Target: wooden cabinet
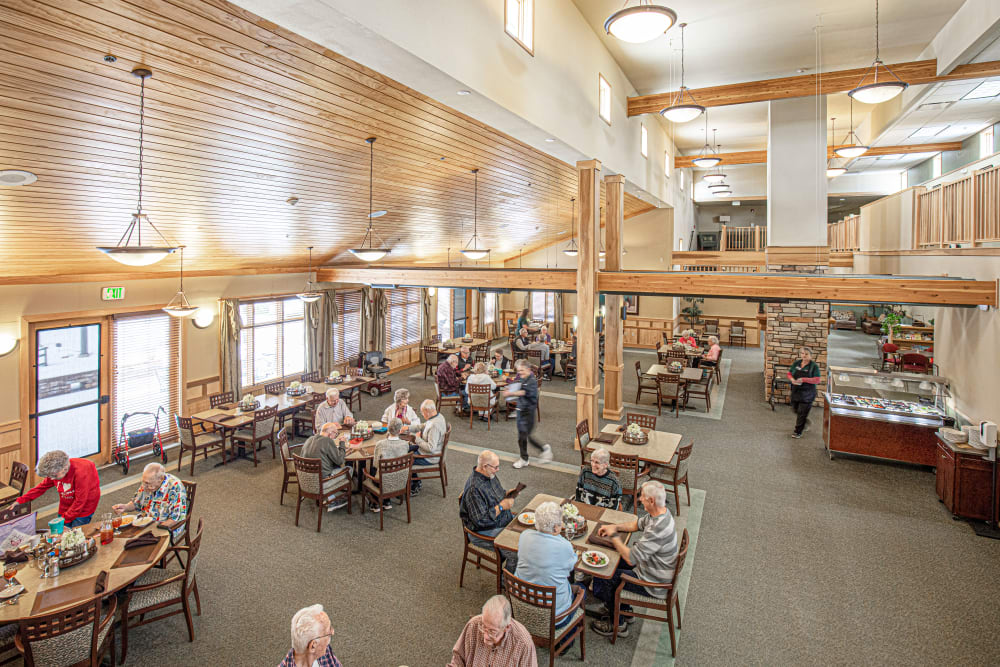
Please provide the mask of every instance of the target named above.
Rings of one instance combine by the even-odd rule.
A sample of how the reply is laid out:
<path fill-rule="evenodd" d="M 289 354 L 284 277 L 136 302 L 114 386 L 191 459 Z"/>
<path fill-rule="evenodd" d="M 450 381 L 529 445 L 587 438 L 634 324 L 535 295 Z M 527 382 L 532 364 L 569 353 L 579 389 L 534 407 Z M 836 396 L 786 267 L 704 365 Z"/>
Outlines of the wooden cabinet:
<path fill-rule="evenodd" d="M 954 491 L 955 469 L 955 457 L 949 448 L 940 443 L 937 448 L 936 487 L 936 491 L 939 498 L 949 510 L 954 512 Z"/>
<path fill-rule="evenodd" d="M 991 520 L 992 480 L 993 464 L 978 454 L 955 451 L 948 445 L 939 441 L 937 448 L 936 488 L 938 496 L 952 514 L 966 518 L 985 520 Z"/>

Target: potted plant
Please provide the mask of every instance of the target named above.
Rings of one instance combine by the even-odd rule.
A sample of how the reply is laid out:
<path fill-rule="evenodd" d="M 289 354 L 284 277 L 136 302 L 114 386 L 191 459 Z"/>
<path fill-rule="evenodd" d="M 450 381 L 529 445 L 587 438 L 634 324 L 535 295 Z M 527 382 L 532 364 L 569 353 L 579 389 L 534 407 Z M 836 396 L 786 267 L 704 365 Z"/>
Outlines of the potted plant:
<path fill-rule="evenodd" d="M 704 298 L 696 297 L 685 297 L 681 300 L 689 305 L 681 309 L 681 312 L 684 316 L 686 321 L 693 325 L 700 323 L 700 316 L 703 312 L 700 306 L 704 301 Z"/>
<path fill-rule="evenodd" d="M 893 336 L 898 335 L 902 318 L 898 313 L 891 312 L 886 313 L 881 325 L 882 332 L 888 335 L 892 335 Z"/>

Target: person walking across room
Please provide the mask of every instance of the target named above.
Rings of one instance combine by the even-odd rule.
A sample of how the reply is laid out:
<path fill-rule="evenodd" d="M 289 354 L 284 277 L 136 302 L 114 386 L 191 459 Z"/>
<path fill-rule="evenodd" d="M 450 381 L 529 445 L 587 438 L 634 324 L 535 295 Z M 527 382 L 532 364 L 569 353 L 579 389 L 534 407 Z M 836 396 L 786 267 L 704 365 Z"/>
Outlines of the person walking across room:
<path fill-rule="evenodd" d="M 537 379 L 532 372 L 531 367 L 527 360 L 519 359 L 514 365 L 518 377 L 515 389 L 503 392 L 505 397 L 518 397 L 517 408 L 517 417 L 518 441 L 520 452 L 520 457 L 512 466 L 519 469 L 529 465 L 528 450 L 528 442 L 541 451 L 539 458 L 543 461 L 551 461 L 553 457 L 551 447 L 547 444 L 542 444 L 537 441 L 532 434 L 535 425 L 537 406 L 539 397 Z"/>
<path fill-rule="evenodd" d="M 800 438 L 809 425 L 808 415 L 817 392 L 816 387 L 821 381 L 819 366 L 812 359 L 812 352 L 810 348 L 802 346 L 799 350 L 799 357 L 791 366 L 787 374 L 788 379 L 792 383 L 791 392 L 791 406 L 796 415 L 796 421 L 792 438 Z"/>

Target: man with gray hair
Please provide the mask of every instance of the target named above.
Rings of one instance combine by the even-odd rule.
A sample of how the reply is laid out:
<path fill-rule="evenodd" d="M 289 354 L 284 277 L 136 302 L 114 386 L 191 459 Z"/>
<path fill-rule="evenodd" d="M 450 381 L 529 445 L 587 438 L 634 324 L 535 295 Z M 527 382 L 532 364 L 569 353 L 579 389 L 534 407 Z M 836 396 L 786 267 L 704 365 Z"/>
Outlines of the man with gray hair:
<path fill-rule="evenodd" d="M 626 574 L 651 583 L 668 583 L 672 581 L 678 553 L 678 542 L 673 518 L 666 506 L 666 492 L 664 486 L 656 481 L 647 481 L 642 485 L 639 499 L 648 514 L 628 523 L 602 526 L 599 530 L 599 535 L 610 538 L 621 557 L 618 568 L 610 579 L 593 579 L 594 595 L 605 603 L 603 619 L 593 622 L 591 627 L 596 633 L 610 637 L 614 630 L 612 616 L 615 592 L 621 582 L 621 575 Z M 661 599 L 666 598 L 667 592 L 664 588 L 645 588 L 627 581 L 624 590 L 642 593 Z M 642 536 L 630 547 L 626 546 L 618 533 L 642 531 Z M 622 617 L 618 629 L 618 637 L 628 636 L 629 619 Z M 631 611 L 631 606 L 623 604 L 622 611 Z"/>
<path fill-rule="evenodd" d="M 444 441 L 448 426 L 444 416 L 437 411 L 435 402 L 428 398 L 421 403 L 420 410 L 425 422 L 410 433 L 415 435 L 414 442 L 410 444 L 408 450 L 416 455 L 435 455 L 440 454 Z M 419 467 L 436 466 L 440 464 L 440 460 L 431 460 L 417 456 L 413 462 L 414 472 L 419 472 Z M 420 479 L 414 479 L 411 484 L 411 496 L 417 495 L 422 485 Z"/>
<path fill-rule="evenodd" d="M 450 397 L 459 396 L 461 399 L 461 411 L 464 412 L 468 406 L 468 398 L 458 373 L 457 370 L 459 362 L 457 355 L 451 354 L 444 361 L 439 364 L 436 374 L 436 378 L 439 392 L 442 397 Z"/>
<path fill-rule="evenodd" d="M 521 623 L 513 619 L 509 601 L 501 595 L 492 596 L 484 605 L 481 614 L 470 619 L 453 647 L 453 656 L 447 667 L 537 667 L 537 654 L 531 635 Z"/>
<path fill-rule="evenodd" d="M 466 482 L 462 493 L 459 498 L 459 514 L 464 526 L 470 531 L 489 537 L 496 537 L 513 519 L 512 510 L 515 494 L 506 491 L 496 476 L 500 466 L 499 456 L 489 450 L 483 450 L 478 456 L 477 465 Z M 517 554 L 501 549 L 501 554 L 511 572 L 516 571 Z M 470 536 L 470 542 L 481 547 L 492 549 L 493 542 Z"/>
<path fill-rule="evenodd" d="M 343 441 L 337 440 L 338 424 L 331 422 L 327 422 L 322 425 L 317 433 L 309 437 L 302 446 L 301 456 L 308 458 L 320 460 L 322 478 L 326 479 L 340 472 L 346 466 L 346 448 Z M 347 506 L 347 499 L 342 499 L 328 506 L 327 512 L 331 512 Z M 347 467 L 347 476 L 351 477 L 352 468 Z"/>
<path fill-rule="evenodd" d="M 41 496 L 50 488 L 55 486 L 59 495 L 58 515 L 64 519 L 66 527 L 74 527 L 88 524 L 99 503 L 101 494 L 100 481 L 95 464 L 87 459 L 70 458 L 66 452 L 59 450 L 54 450 L 42 455 L 36 466 L 37 475 L 44 478 L 39 484 L 16 499 L 19 504 L 31 501 Z"/>
<path fill-rule="evenodd" d="M 181 522 L 187 518 L 188 510 L 188 501 L 185 487 L 179 478 L 166 472 L 164 466 L 158 462 L 151 462 L 144 467 L 140 485 L 132 501 L 124 504 L 116 504 L 111 507 L 117 513 L 136 511 L 141 511 L 158 522 L 166 521 Z"/>
<path fill-rule="evenodd" d="M 616 510 L 620 507 L 622 496 L 622 488 L 615 472 L 609 468 L 610 455 L 606 449 L 600 448 L 592 453 L 589 467 L 583 468 L 578 478 L 575 497 L 577 501 L 592 505 Z"/>
<path fill-rule="evenodd" d="M 574 593 L 569 583 L 569 578 L 576 564 L 577 556 L 570 541 L 561 537 L 562 523 L 562 509 L 557 503 L 549 501 L 540 504 L 535 510 L 535 531 L 524 531 L 520 537 L 518 545 L 518 556 L 516 576 L 531 583 L 538 585 L 555 587 L 555 612 L 557 617 L 567 611 L 573 601 Z M 572 616 L 568 615 L 556 623 L 556 628 L 560 628 L 570 621 Z M 578 589 L 578 594 L 582 595 L 582 589 Z"/>
<path fill-rule="evenodd" d="M 354 418 L 346 403 L 340 399 L 340 391 L 336 388 L 329 388 L 325 393 L 326 397 L 326 401 L 319 404 L 315 410 L 314 431 L 319 432 L 322 425 L 327 423 L 331 423 L 335 424 L 338 430 L 345 427 L 350 426 L 354 423 Z"/>
<path fill-rule="evenodd" d="M 331 622 L 322 605 L 317 604 L 299 610 L 293 617 L 291 623 L 291 634 L 292 648 L 278 667 L 341 667 L 341 664 L 332 651 L 331 642 L 334 632 Z"/>

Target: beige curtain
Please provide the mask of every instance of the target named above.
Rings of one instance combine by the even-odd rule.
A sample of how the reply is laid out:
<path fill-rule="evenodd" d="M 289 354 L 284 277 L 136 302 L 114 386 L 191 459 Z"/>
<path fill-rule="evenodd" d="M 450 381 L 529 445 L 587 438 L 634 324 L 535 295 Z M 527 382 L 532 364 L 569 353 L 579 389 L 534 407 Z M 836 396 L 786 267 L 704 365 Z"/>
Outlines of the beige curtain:
<path fill-rule="evenodd" d="M 322 377 L 328 377 L 333 367 L 334 351 L 332 332 L 337 322 L 338 316 L 336 301 L 336 289 L 323 290 L 324 296 L 322 300 L 323 306 L 321 314 L 319 350 L 320 356 L 318 368 L 321 372 Z"/>
<path fill-rule="evenodd" d="M 321 361 L 321 334 L 323 315 L 326 299 L 324 297 L 316 301 L 304 303 L 305 345 L 305 371 L 308 372 L 319 368 Z"/>
<path fill-rule="evenodd" d="M 491 297 L 493 295 L 477 290 L 477 312 L 476 331 L 483 332 L 490 336 L 490 332 L 486 331 L 485 317 L 486 303 L 486 299 Z"/>
<path fill-rule="evenodd" d="M 360 324 L 360 346 L 363 351 L 368 351 L 371 346 L 371 335 L 373 330 L 374 318 L 374 307 L 372 301 L 374 297 L 372 288 L 366 286 L 362 288 L 362 298 Z M 349 365 L 356 365 L 357 360 L 348 360 Z"/>
<path fill-rule="evenodd" d="M 221 392 L 231 391 L 235 399 L 241 398 L 241 375 L 240 352 L 239 346 L 241 325 L 238 299 L 227 299 L 220 302 L 220 378 Z"/>
<path fill-rule="evenodd" d="M 432 321 L 431 314 L 432 301 L 428 289 L 424 288 L 422 291 L 422 308 L 421 339 L 425 344 L 431 338 L 431 325 Z"/>
<path fill-rule="evenodd" d="M 556 339 L 563 339 L 562 335 L 564 314 L 564 295 L 561 293 L 554 293 L 554 317 L 553 328 L 549 335 Z"/>
<path fill-rule="evenodd" d="M 371 351 L 377 351 L 386 352 L 386 326 L 388 303 L 384 290 L 377 288 L 374 293 L 372 332 L 372 346 Z"/>

